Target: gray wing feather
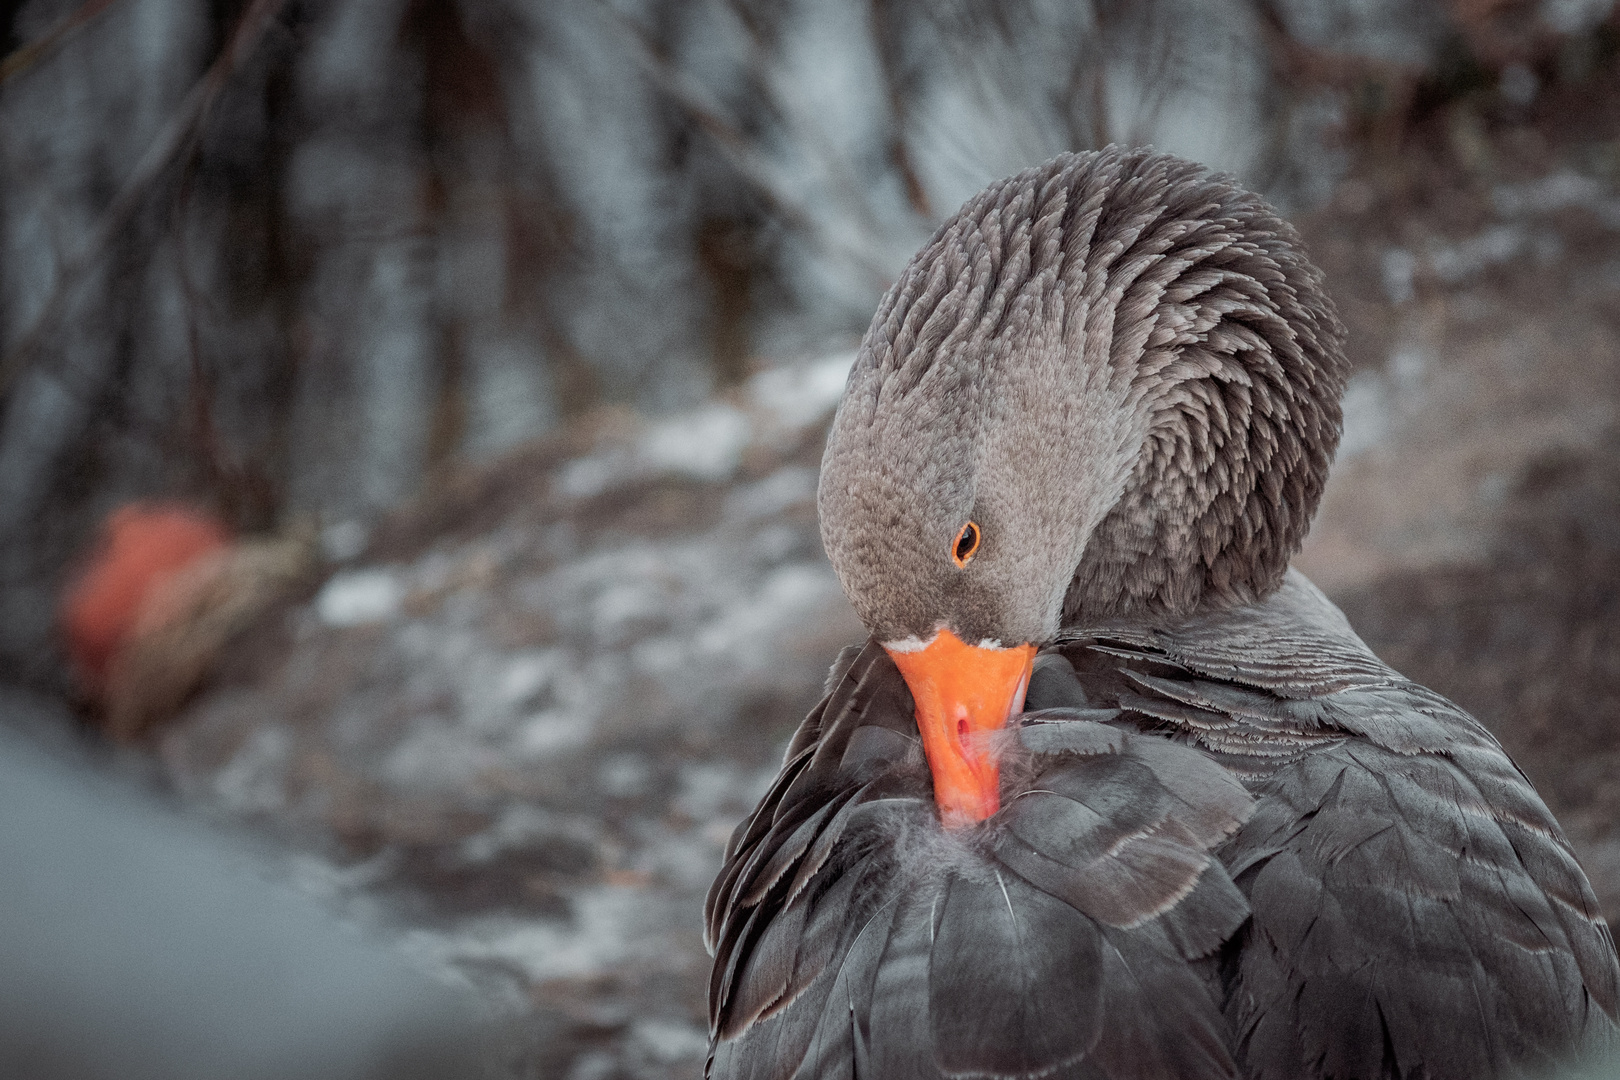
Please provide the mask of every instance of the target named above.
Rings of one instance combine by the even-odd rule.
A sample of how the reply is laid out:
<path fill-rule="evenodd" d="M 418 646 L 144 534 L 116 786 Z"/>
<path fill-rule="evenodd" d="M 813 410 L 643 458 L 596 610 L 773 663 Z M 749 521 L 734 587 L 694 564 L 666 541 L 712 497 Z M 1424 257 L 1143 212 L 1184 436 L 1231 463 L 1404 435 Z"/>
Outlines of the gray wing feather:
<path fill-rule="evenodd" d="M 1001 871 L 984 880 L 955 879 L 948 884 L 943 897 L 929 973 L 929 1010 L 933 1041 L 943 1071 L 951 1075 L 1030 1076 L 1083 1057 L 1095 1048 L 1102 1030 L 1102 929 L 1067 903 L 1025 882 L 1017 874 Z"/>
<path fill-rule="evenodd" d="M 1207 747 L 1250 786 L 1257 810 L 1218 853 L 1254 912 L 1226 955 L 1227 1015 L 1243 1067 L 1255 1078 L 1493 1077 L 1551 1068 L 1582 1050 L 1610 1044 L 1620 1007 L 1620 964 L 1589 884 L 1545 806 L 1489 733 L 1463 711 L 1378 662 L 1319 593 L 1296 575 L 1274 600 L 1225 616 L 1204 616 L 1172 630 L 1099 629 L 1089 651 L 1127 669 L 1117 702 L 1127 714 L 1157 720 L 1175 736 Z"/>
<path fill-rule="evenodd" d="M 1199 751 L 1106 724 L 1119 710 L 1073 708 L 1083 692 L 1066 662 L 1042 675 L 1038 689 L 1057 678 L 1059 708 L 1028 726 L 1027 782 L 1001 818 L 966 838 L 949 835 L 938 824 L 903 682 L 881 650 L 871 645 L 843 665 L 823 704 L 805 721 L 816 735 L 794 740 L 783 776 L 744 825 L 710 896 L 708 919 L 717 959 L 711 985 L 712 1075 L 767 1080 L 782 1077 L 1120 1077 L 1236 1077 L 1228 1042 L 1214 955 L 1249 915 L 1246 902 L 1212 851 L 1238 828 L 1253 802 L 1238 782 Z"/>
<path fill-rule="evenodd" d="M 1551 1068 L 1576 1051 L 1611 1045 L 1620 1008 L 1620 964 L 1591 888 L 1544 804 L 1490 735 L 1465 712 L 1382 665 L 1311 585 L 1295 574 L 1271 601 L 1169 627 L 1114 626 L 1074 632 L 1067 644 L 1039 656 L 1017 744 L 1004 752 L 1003 812 L 963 837 L 940 830 L 903 680 L 875 643 L 841 655 L 823 700 L 791 743 L 781 776 L 734 837 L 705 911 L 715 967 L 711 983 L 712 1075 L 760 1080 L 971 1076 L 1020 1078 L 1253 1077 L 1257 1080 L 1503 1077 Z"/>

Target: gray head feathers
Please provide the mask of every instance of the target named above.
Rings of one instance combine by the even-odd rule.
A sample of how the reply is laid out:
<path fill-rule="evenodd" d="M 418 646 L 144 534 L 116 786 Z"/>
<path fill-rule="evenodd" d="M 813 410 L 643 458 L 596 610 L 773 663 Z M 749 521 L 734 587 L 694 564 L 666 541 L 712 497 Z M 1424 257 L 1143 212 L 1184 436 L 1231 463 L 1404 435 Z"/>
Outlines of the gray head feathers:
<path fill-rule="evenodd" d="M 1125 615 L 1174 615 L 1254 600 L 1275 590 L 1308 528 L 1338 441 L 1345 374 L 1341 327 L 1294 230 L 1258 197 L 1192 163 L 1145 149 L 1065 155 L 986 189 L 940 229 L 886 295 L 864 340 L 827 445 L 820 496 L 824 544 L 858 612 L 881 641 L 928 635 L 945 624 L 966 640 L 1042 641 L 1064 624 Z M 970 519 L 981 529 L 982 545 L 965 566 L 952 559 L 952 542 Z"/>

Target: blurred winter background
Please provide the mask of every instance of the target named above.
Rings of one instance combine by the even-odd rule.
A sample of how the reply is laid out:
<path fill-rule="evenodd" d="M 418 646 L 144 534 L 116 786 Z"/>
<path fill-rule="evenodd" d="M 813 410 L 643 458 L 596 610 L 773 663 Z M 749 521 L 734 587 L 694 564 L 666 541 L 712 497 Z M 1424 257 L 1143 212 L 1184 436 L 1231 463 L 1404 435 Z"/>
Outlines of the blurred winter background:
<path fill-rule="evenodd" d="M 729 831 L 761 791 L 837 648 L 861 634 L 819 549 L 812 503 L 821 441 L 857 339 L 886 284 L 944 216 L 985 183 L 1067 149 L 1147 142 L 1235 173 L 1298 221 L 1353 334 L 1345 446 L 1303 565 L 1388 660 L 1482 716 L 1562 818 L 1612 915 L 1620 908 L 1620 27 L 1609 0 L 575 0 L 0 0 L 0 1077 L 479 1076 L 604 1080 L 698 1075 L 706 1044 L 699 907 Z"/>

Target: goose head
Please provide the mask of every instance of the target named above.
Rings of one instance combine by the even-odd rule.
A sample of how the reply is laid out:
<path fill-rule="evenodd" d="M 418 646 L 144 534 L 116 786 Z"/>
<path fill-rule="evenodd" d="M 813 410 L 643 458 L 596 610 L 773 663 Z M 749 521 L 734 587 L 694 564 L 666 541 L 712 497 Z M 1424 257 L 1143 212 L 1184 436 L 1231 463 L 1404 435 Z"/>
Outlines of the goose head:
<path fill-rule="evenodd" d="M 1063 156 L 987 188 L 941 227 L 885 296 L 859 351 L 826 445 L 818 497 L 824 547 L 860 619 L 893 658 L 910 687 L 942 821 L 951 827 L 994 815 L 999 803 L 997 765 L 984 736 L 1020 711 L 1035 651 L 1068 627 L 1115 619 L 1166 620 L 1261 599 L 1279 586 L 1318 501 L 1340 432 L 1344 332 L 1295 231 L 1257 196 L 1195 164 L 1148 150 L 1111 149 Z"/>

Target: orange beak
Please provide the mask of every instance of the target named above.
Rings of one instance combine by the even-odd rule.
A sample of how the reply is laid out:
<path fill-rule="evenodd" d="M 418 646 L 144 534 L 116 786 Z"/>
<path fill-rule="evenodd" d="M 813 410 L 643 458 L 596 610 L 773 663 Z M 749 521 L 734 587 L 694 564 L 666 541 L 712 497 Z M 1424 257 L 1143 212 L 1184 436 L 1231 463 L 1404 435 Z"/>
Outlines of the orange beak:
<path fill-rule="evenodd" d="M 950 829 L 970 825 L 992 816 L 999 808 L 999 765 L 987 737 L 1005 726 L 1010 717 L 1022 709 L 1036 648 L 1029 644 L 1006 648 L 967 645 L 947 629 L 941 629 L 933 641 L 917 651 L 887 650 L 910 687 L 924 749 L 933 776 L 935 797 L 943 823 Z"/>

